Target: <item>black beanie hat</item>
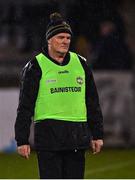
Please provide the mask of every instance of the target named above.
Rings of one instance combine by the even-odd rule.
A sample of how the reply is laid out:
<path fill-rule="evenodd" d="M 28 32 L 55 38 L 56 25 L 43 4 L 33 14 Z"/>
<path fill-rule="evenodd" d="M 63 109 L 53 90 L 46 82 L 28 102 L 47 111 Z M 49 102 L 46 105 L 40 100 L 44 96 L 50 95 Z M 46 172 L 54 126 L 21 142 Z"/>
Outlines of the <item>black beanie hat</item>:
<path fill-rule="evenodd" d="M 65 32 L 71 34 L 72 36 L 72 31 L 70 25 L 66 23 L 62 17 L 59 13 L 55 12 L 56 13 L 52 13 L 50 16 L 50 21 L 48 25 L 47 24 L 46 35 L 46 40 L 50 39 L 50 38 L 59 33 Z"/>

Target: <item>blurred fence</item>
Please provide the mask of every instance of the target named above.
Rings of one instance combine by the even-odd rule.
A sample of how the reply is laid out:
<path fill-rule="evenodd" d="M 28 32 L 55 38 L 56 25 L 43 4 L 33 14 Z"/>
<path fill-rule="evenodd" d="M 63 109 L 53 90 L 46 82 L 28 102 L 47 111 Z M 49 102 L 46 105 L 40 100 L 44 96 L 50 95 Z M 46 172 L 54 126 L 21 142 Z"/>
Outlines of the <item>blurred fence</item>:
<path fill-rule="evenodd" d="M 133 146 L 135 145 L 135 141 L 134 137 L 135 135 L 135 131 L 134 126 L 135 128 L 134 111 L 134 90 L 133 88 L 134 78 L 132 73 L 124 72 L 125 73 L 119 72 L 101 72 L 95 74 L 95 78 L 99 94 L 101 106 L 102 108 L 104 119 L 105 141 L 105 145 L 108 146 Z"/>
<path fill-rule="evenodd" d="M 105 141 L 105 146 L 112 147 L 126 147 L 126 146 L 130 147 L 135 146 L 135 125 L 134 114 L 135 116 L 134 107 L 134 91 L 133 86 L 134 81 L 132 73 L 126 72 L 119 72 L 115 71 L 113 72 L 94 72 L 94 75 L 98 90 L 100 99 L 100 103 L 102 108 L 104 119 Z M 1 88 L 0 91 L 0 151 L 15 151 L 16 145 L 14 139 L 14 126 L 16 115 L 17 103 L 18 105 L 19 89 L 17 88 Z M 30 140 L 33 145 L 33 127 L 32 129 L 30 139 Z"/>

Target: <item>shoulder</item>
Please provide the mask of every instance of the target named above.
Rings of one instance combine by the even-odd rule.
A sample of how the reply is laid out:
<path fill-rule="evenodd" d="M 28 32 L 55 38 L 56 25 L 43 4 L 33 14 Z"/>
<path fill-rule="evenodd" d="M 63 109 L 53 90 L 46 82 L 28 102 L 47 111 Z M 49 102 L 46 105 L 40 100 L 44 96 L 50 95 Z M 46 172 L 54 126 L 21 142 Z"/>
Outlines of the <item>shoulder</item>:
<path fill-rule="evenodd" d="M 35 56 L 34 58 L 33 58 L 27 62 L 25 66 L 23 67 L 22 71 L 22 75 L 25 76 L 31 74 L 36 73 L 40 74 L 41 72 L 41 70 L 37 60 Z"/>
<path fill-rule="evenodd" d="M 87 59 L 79 54 L 77 54 L 78 58 L 79 59 L 81 64 L 82 64 L 83 67 L 88 67 Z"/>
<path fill-rule="evenodd" d="M 69 52 L 75 55 L 77 55 L 77 56 L 81 62 L 82 63 L 88 64 L 87 63 L 87 59 L 79 54 L 74 52 L 70 52 L 72 51 Z"/>
<path fill-rule="evenodd" d="M 36 55 L 31 58 L 25 65 L 23 69 L 25 70 L 26 68 L 29 72 L 29 70 L 36 69 L 40 68 L 39 64 L 37 60 L 37 57 L 42 53 L 40 53 Z"/>
<path fill-rule="evenodd" d="M 34 58 L 28 61 L 23 68 L 24 69 L 30 70 L 31 69 L 36 66 L 38 66 L 38 63 L 35 57 Z"/>
<path fill-rule="evenodd" d="M 88 65 L 87 60 L 86 58 L 78 54 L 77 55 L 84 70 L 87 74 L 91 75 L 92 73 L 92 68 Z"/>
<path fill-rule="evenodd" d="M 85 57 L 84 57 L 78 54 L 77 55 L 82 62 L 83 60 L 86 64 L 87 60 Z"/>

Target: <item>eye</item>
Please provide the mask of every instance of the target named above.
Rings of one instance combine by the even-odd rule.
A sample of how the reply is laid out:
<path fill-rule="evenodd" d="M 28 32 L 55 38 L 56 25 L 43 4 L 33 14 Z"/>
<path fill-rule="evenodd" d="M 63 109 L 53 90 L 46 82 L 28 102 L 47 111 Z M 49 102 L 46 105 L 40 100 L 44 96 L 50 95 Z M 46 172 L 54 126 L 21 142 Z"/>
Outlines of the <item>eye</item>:
<path fill-rule="evenodd" d="M 68 40 L 71 40 L 71 37 L 67 37 Z"/>
<path fill-rule="evenodd" d="M 63 39 L 65 37 L 61 36 L 58 36 L 58 39 Z"/>

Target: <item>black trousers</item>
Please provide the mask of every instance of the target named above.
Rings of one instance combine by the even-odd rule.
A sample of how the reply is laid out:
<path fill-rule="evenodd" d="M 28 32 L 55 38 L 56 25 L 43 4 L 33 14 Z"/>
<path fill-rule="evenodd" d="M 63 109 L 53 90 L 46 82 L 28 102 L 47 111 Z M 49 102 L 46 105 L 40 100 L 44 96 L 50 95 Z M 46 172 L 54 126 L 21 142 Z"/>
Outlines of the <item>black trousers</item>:
<path fill-rule="evenodd" d="M 68 151 L 39 151 L 37 152 L 38 162 L 39 169 L 40 179 L 82 179 L 84 178 L 85 160 L 85 150 L 72 150 Z"/>

